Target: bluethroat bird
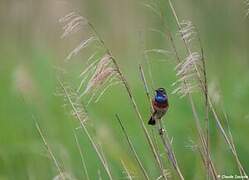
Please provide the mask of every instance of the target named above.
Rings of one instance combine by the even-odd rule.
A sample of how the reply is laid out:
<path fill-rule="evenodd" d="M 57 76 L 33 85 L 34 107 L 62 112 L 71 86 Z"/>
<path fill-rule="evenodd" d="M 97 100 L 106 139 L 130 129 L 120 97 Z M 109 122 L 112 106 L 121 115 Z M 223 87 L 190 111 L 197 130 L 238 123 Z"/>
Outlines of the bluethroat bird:
<path fill-rule="evenodd" d="M 164 88 L 158 88 L 156 91 L 155 97 L 153 98 L 152 103 L 153 109 L 153 113 L 148 123 L 148 124 L 153 125 L 155 125 L 157 120 L 159 120 L 164 116 L 167 111 L 169 106 L 168 101 L 168 99 L 166 91 Z"/>

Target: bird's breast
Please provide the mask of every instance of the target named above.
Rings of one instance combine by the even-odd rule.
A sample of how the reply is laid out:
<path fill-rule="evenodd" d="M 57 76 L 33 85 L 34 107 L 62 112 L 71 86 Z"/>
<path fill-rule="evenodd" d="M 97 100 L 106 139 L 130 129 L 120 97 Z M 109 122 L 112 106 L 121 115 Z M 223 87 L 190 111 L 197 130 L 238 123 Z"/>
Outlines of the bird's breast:
<path fill-rule="evenodd" d="M 153 101 L 153 106 L 154 110 L 161 111 L 166 110 L 168 107 L 168 102 L 167 101 L 163 102 L 160 103 L 154 100 Z"/>

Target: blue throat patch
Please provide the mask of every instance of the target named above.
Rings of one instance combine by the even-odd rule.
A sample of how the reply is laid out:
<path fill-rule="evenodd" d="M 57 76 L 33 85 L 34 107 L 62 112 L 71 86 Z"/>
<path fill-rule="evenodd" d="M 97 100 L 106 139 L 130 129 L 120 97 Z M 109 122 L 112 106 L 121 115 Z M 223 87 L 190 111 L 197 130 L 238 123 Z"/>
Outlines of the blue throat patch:
<path fill-rule="evenodd" d="M 168 98 L 164 95 L 157 93 L 155 97 L 155 100 L 160 103 L 165 102 L 167 99 Z"/>

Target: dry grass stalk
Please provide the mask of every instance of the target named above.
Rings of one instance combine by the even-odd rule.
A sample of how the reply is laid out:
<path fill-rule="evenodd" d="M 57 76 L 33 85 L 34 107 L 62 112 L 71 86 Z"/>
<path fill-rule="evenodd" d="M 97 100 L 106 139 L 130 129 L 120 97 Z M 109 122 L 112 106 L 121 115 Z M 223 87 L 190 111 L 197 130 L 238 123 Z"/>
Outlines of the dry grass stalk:
<path fill-rule="evenodd" d="M 124 134 L 130 148 L 135 158 L 135 159 L 137 162 L 143 174 L 145 179 L 149 180 L 150 179 L 139 157 L 138 156 L 134 147 L 131 140 L 130 141 L 130 137 L 129 137 L 127 132 L 119 116 L 117 115 L 119 114 L 116 114 L 116 118 L 118 121 Z"/>
<path fill-rule="evenodd" d="M 152 140 L 154 144 L 155 148 L 157 152 L 157 154 L 159 158 L 160 162 L 164 169 L 164 173 L 167 178 L 169 177 L 170 180 L 170 178 L 165 172 L 167 171 L 165 162 L 164 161 L 163 157 L 165 154 L 161 152 L 159 145 L 160 147 L 160 143 L 157 138 L 158 134 L 158 131 L 152 128 L 153 129 L 149 129 L 151 130 L 150 134 L 152 134 Z M 162 177 L 161 175 L 158 177 Z"/>
<path fill-rule="evenodd" d="M 58 171 L 59 175 L 62 180 L 66 180 L 65 176 L 64 175 L 63 171 L 55 157 L 51 149 L 51 148 L 47 142 L 42 132 L 38 123 L 36 122 L 35 124 L 36 128 L 39 133 L 46 148 L 46 149 L 55 165 Z"/>
<path fill-rule="evenodd" d="M 84 121 L 85 121 L 80 114 L 79 114 L 74 102 L 73 103 L 73 99 L 71 97 L 70 93 L 64 85 L 61 80 L 58 79 L 60 86 L 62 89 L 71 107 L 72 108 L 76 118 L 79 122 L 82 130 L 89 140 L 94 149 L 98 156 L 109 178 L 110 179 L 112 180 L 113 179 L 109 168 L 104 159 L 98 147 L 91 136 L 86 127 Z"/>
<path fill-rule="evenodd" d="M 168 135 L 168 134 L 165 130 L 161 121 L 159 121 L 158 126 L 158 128 L 159 134 L 163 143 L 165 149 L 168 155 L 168 157 L 172 164 L 178 175 L 181 180 L 184 180 L 184 178 L 181 171 L 176 158 L 175 154 L 173 150 L 172 143 L 169 138 Z"/>
<path fill-rule="evenodd" d="M 165 129 L 162 124 L 161 120 L 159 120 L 159 122 L 157 124 L 158 129 L 158 133 L 160 136 L 164 146 L 164 150 L 165 150 L 169 160 L 171 162 L 179 177 L 179 178 L 183 180 L 184 178 L 181 172 L 176 159 L 175 155 L 173 151 L 172 145 L 169 140 L 167 133 L 165 130 Z M 141 78 L 143 82 L 146 93 L 147 98 L 151 106 L 151 113 L 153 108 L 148 87 L 142 66 L 140 64 L 139 68 L 141 76 Z"/>
<path fill-rule="evenodd" d="M 206 148 L 208 156 L 210 154 L 209 139 L 210 134 L 209 133 L 209 111 L 210 109 L 208 105 L 208 93 L 209 95 L 208 87 L 207 76 L 206 67 L 206 63 L 204 55 L 204 52 L 201 41 L 199 34 L 200 33 L 196 33 L 198 34 L 199 45 L 200 45 L 201 56 L 202 70 L 201 68 L 203 75 L 203 84 L 202 91 L 204 95 L 205 103 L 204 101 L 205 107 L 205 116 L 206 132 Z M 209 163 L 213 164 L 211 163 L 213 162 L 209 162 L 208 160 L 207 165 L 209 168 Z"/>

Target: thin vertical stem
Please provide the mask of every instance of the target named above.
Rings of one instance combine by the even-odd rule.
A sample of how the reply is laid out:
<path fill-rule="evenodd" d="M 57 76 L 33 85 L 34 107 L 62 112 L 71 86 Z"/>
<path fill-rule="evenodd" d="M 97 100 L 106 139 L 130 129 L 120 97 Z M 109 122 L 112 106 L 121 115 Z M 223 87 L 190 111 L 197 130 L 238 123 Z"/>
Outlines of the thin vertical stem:
<path fill-rule="evenodd" d="M 245 176 L 247 176 L 247 175 L 241 163 L 237 154 L 237 152 L 235 148 L 233 147 L 235 147 L 227 135 L 222 125 L 221 124 L 220 120 L 217 113 L 216 112 L 213 105 L 210 97 L 208 97 L 208 102 L 210 109 L 214 116 L 214 118 L 219 129 L 224 138 L 226 143 L 228 144 L 229 148 L 231 151 L 236 161 L 238 168 L 242 171 Z M 247 179 L 249 179 L 248 177 Z"/>
<path fill-rule="evenodd" d="M 161 120 L 157 120 L 160 122 L 157 122 L 158 126 L 158 132 L 160 136 L 164 146 L 164 148 L 168 156 L 169 161 L 171 162 L 179 177 L 179 178 L 183 180 L 184 178 L 181 172 L 176 159 L 173 151 L 171 145 L 168 140 L 166 136 L 166 139 L 164 135 L 165 134 L 163 126 Z M 143 82 L 146 93 L 147 98 L 150 104 L 152 109 L 153 109 L 148 87 L 144 73 L 142 66 L 140 64 L 139 68 L 141 76 L 141 78 Z"/>
<path fill-rule="evenodd" d="M 74 131 L 74 136 L 76 143 L 78 149 L 80 154 L 81 160 L 85 174 L 87 180 L 91 180 L 89 178 L 89 176 L 86 164 L 84 158 L 83 153 L 80 146 L 78 139 L 78 138 L 75 132 Z"/>
<path fill-rule="evenodd" d="M 35 121 L 35 125 L 40 135 L 47 150 L 57 169 L 62 179 L 64 180 L 67 178 L 65 178 L 62 170 L 52 151 L 43 134 L 38 123 L 36 122 Z"/>
<path fill-rule="evenodd" d="M 93 140 L 84 123 L 84 120 L 83 120 L 78 112 L 76 106 L 75 108 L 75 104 L 72 100 L 69 93 L 61 81 L 58 79 L 60 85 L 63 90 L 66 97 L 76 117 L 76 118 L 79 122 L 82 130 L 86 135 L 94 149 L 98 156 L 110 180 L 112 180 L 113 179 L 110 171 L 108 166 L 105 162 L 105 161 L 102 156 L 97 146 Z"/>
<path fill-rule="evenodd" d="M 196 123 L 199 136 L 199 137 L 201 141 L 201 143 L 205 152 L 204 154 L 206 155 L 206 161 L 209 161 L 211 167 L 205 166 L 207 167 L 207 171 L 209 171 L 211 169 L 212 174 L 214 179 L 217 179 L 217 173 L 211 160 L 211 158 L 209 154 L 207 154 L 206 147 L 207 147 L 205 139 L 203 135 L 204 134 L 201 127 L 199 118 L 195 107 L 193 99 L 190 93 L 188 93 L 189 100 L 191 105 L 192 112 L 194 116 L 194 118 Z"/>
<path fill-rule="evenodd" d="M 144 176 L 144 178 L 146 178 L 148 180 L 150 179 L 144 167 L 143 166 L 143 165 L 137 154 L 135 149 L 131 141 L 125 128 L 118 114 L 116 114 L 116 118 L 118 121 L 124 134 L 126 139 L 133 154 L 142 172 Z"/>
<path fill-rule="evenodd" d="M 233 137 L 230 129 L 227 115 L 224 110 L 223 112 L 224 116 L 227 123 L 227 127 L 230 139 L 231 143 L 232 146 L 235 151 L 235 153 L 236 157 L 238 157 L 237 154 L 236 149 L 234 143 Z M 240 165 L 239 167 L 240 175 L 243 176 L 243 168 L 244 167 L 240 168 Z M 236 158 L 236 162 L 238 159 Z"/>
<path fill-rule="evenodd" d="M 203 73 L 204 81 L 203 85 L 204 83 L 203 91 L 205 99 L 205 115 L 206 131 L 206 146 L 207 146 L 206 148 L 208 156 L 210 153 L 209 136 L 209 112 L 208 97 L 208 93 L 207 80 L 206 63 L 204 55 L 204 51 L 202 45 L 200 37 L 199 32 L 197 31 L 199 43 L 200 45 L 202 67 Z M 208 169 L 210 166 L 210 162 L 208 158 L 207 160 L 207 165 Z"/>

